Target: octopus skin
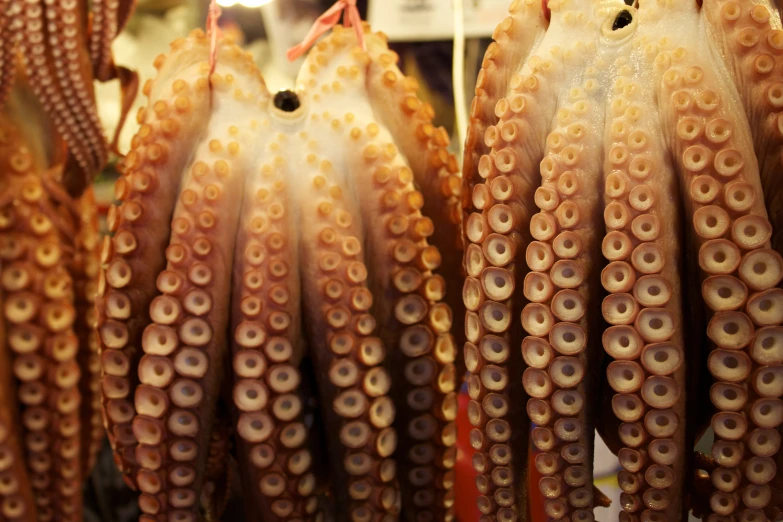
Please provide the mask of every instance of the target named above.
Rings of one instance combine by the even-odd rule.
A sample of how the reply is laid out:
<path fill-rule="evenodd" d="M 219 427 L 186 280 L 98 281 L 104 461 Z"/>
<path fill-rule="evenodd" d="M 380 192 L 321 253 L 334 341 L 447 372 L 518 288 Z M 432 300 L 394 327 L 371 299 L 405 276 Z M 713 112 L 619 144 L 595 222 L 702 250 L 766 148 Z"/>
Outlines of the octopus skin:
<path fill-rule="evenodd" d="M 481 521 L 527 520 L 530 494 L 543 496 L 546 516 L 551 520 L 594 521 L 593 508 L 603 499 L 592 486 L 593 434 L 597 427 L 618 456 L 623 521 L 687 520 L 689 510 L 709 521 L 775 521 L 781 516 L 780 427 L 783 417 L 783 316 L 780 165 L 781 25 L 778 9 L 767 1 L 691 0 L 516 0 L 496 31 L 478 79 L 464 161 L 465 302 L 469 406 Z M 709 425 L 715 433 L 710 455 L 694 454 L 693 447 Z M 543 477 L 528 490 L 528 466 Z"/>
<path fill-rule="evenodd" d="M 209 38 L 199 31 L 172 43 L 170 53 L 155 60 L 160 74 L 143 88 L 150 102 L 137 116 L 141 127 L 125 160 L 108 221 L 112 236 L 103 241 L 98 306 L 104 418 L 116 461 L 129 484 L 140 491 L 141 521 L 194 521 L 219 517 L 227 457 L 229 450 L 239 464 L 248 520 L 453 520 L 458 337 L 452 335 L 453 315 L 462 316 L 460 297 L 460 176 L 444 130 L 432 126 L 433 109 L 416 98 L 417 82 L 402 76 L 383 38 L 364 27 L 367 49 L 362 51 L 352 30 L 337 27 L 308 54 L 295 90 L 270 95 L 252 59 L 225 39 L 218 39 L 211 73 Z M 219 417 L 230 414 L 230 426 Z"/>
<path fill-rule="evenodd" d="M 63 189 L 64 149 L 45 112 L 25 86 L 14 86 L 0 118 L 0 243 L 0 369 L 0 521 L 82 520 L 82 483 L 89 472 L 104 436 L 100 413 L 98 350 L 94 308 L 99 268 L 99 246 L 96 208 L 91 189 L 75 200 Z"/>

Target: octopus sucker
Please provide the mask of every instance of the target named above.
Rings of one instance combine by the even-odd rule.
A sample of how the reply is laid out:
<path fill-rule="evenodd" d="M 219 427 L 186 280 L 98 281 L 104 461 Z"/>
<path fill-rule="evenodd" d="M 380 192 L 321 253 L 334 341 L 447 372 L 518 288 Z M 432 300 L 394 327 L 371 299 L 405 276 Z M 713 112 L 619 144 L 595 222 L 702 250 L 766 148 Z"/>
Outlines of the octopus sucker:
<path fill-rule="evenodd" d="M 276 520 L 284 516 L 311 517 L 318 505 L 314 455 L 304 428 L 305 400 L 298 385 L 302 377 L 298 370 L 305 348 L 300 326 L 302 320 L 300 271 L 292 269 L 298 264 L 299 242 L 283 239 L 293 236 L 296 228 L 295 213 L 288 211 L 292 204 L 284 181 L 290 174 L 284 165 L 265 164 L 257 167 L 245 179 L 244 196 L 235 252 L 234 285 L 232 317 L 233 397 L 235 409 L 239 462 L 248 483 L 258 488 L 254 497 L 262 500 L 247 502 L 259 520 Z M 261 429 L 255 428 L 253 423 L 260 423 Z M 274 445 L 278 439 L 284 444 Z"/>
<path fill-rule="evenodd" d="M 740 267 L 769 249 L 773 226 L 767 217 L 752 133 L 735 115 L 742 112 L 741 98 L 716 71 L 721 71 L 720 64 L 713 65 L 697 40 L 668 35 L 671 40 L 672 50 L 659 49 L 655 59 L 658 70 L 660 110 L 663 121 L 678 129 L 671 144 L 685 197 L 686 219 L 692 220 L 692 246 L 699 249 L 699 263 L 703 278 L 721 275 L 731 281 L 749 279 Z M 711 424 L 716 436 L 713 451 L 720 445 L 741 439 L 759 429 L 779 428 L 780 420 L 775 419 L 774 406 L 766 402 L 752 376 L 759 366 L 747 355 L 756 330 L 767 322 L 750 303 L 743 309 L 708 313 L 707 335 L 714 345 L 706 364 L 717 382 L 736 383 L 747 382 L 750 386 L 746 404 L 728 404 L 719 397 L 712 399 L 717 411 Z M 713 486 L 718 489 L 710 496 L 710 507 L 714 514 L 724 516 L 733 514 L 743 517 L 767 508 L 770 498 L 768 481 L 774 476 L 774 472 L 764 479 L 761 487 L 746 463 L 753 458 L 753 451 L 738 449 L 738 458 L 717 468 L 713 473 Z M 775 287 L 779 281 L 770 277 L 780 259 L 775 257 L 768 272 L 760 262 L 756 276 L 752 276 L 748 299 L 754 301 L 760 293 Z M 693 193 L 693 181 L 697 175 L 711 176 L 724 193 L 711 201 L 701 201 L 699 192 Z M 670 8 L 660 15 L 697 18 L 699 14 L 695 8 Z M 745 469 L 743 482 L 723 470 Z M 727 494 L 735 491 L 741 496 L 742 503 L 727 502 Z M 767 405 L 768 417 L 760 414 L 759 405 Z M 781 324 L 776 316 L 770 324 L 773 328 Z M 702 218 L 706 209 L 716 214 Z M 774 300 L 768 299 L 767 310 L 774 306 Z M 768 382 L 775 382 L 775 377 L 769 372 Z M 741 198 L 729 197 L 733 194 L 742 194 Z M 710 11 L 705 7 L 700 16 Z M 713 164 L 702 166 L 705 160 Z"/>
<path fill-rule="evenodd" d="M 249 514 L 261 520 L 315 520 L 332 512 L 340 520 L 453 520 L 457 357 L 446 278 L 440 271 L 445 256 L 431 240 L 439 226 L 455 235 L 438 239 L 451 257 L 447 270 L 457 272 L 460 178 L 444 132 L 431 127 L 432 110 L 415 97 L 415 83 L 401 75 L 383 37 L 364 28 L 368 51 L 361 50 L 352 31 L 336 28 L 309 53 L 295 90 L 270 95 L 250 58 L 227 40 L 219 39 L 214 72 L 210 74 L 209 49 L 203 31 L 174 42 L 170 54 L 156 59 L 159 77 L 144 87 L 150 104 L 138 114 L 141 127 L 124 162 L 125 173 L 115 187 L 120 204 L 111 210 L 109 224 L 114 236 L 104 244 L 99 330 L 105 332 L 102 348 L 104 411 L 115 453 L 129 483 L 141 491 L 139 503 L 147 521 L 171 516 L 193 521 L 220 514 L 216 485 L 222 472 L 214 455 L 225 454 L 227 432 L 216 433 L 215 409 L 230 403 L 232 432 Z M 318 413 L 312 409 L 306 358 L 316 370 Z M 319 414 L 327 432 L 324 442 L 310 434 L 313 413 Z M 421 128 L 414 140 L 407 129 L 412 122 Z M 331 480 L 322 477 L 326 459 Z"/>
<path fill-rule="evenodd" d="M 133 13 L 136 1 L 130 0 L 120 0 L 116 1 L 104 0 L 92 0 L 92 17 L 91 21 L 92 29 L 89 42 L 89 53 L 93 68 L 94 77 L 102 81 L 112 80 L 114 65 L 111 50 L 111 43 L 123 29 Z"/>
<path fill-rule="evenodd" d="M 368 71 L 368 91 L 373 104 L 383 109 L 377 111 L 381 123 L 389 129 L 400 155 L 408 160 L 413 182 L 423 198 L 423 205 L 419 211 L 426 217 L 424 222 L 419 215 L 413 227 L 422 229 L 427 222 L 427 236 L 422 236 L 420 231 L 415 231 L 412 239 L 415 243 L 423 238 L 440 253 L 442 258 L 462 258 L 463 250 L 461 227 L 462 215 L 460 194 L 462 182 L 456 158 L 449 153 L 449 137 L 445 128 L 437 128 L 431 123 L 435 113 L 429 104 L 421 103 L 416 96 L 417 82 L 412 78 L 405 78 L 396 71 L 398 58 L 395 53 L 389 52 L 382 39 L 371 40 L 369 50 L 375 61 Z M 447 263 L 440 266 L 439 275 L 445 284 L 445 296 L 441 298 L 453 311 L 451 332 L 459 337 L 454 341 L 460 347 L 464 342 L 464 311 L 461 297 L 461 263 Z M 465 370 L 462 358 L 455 360 L 457 382 L 462 382 Z M 379 164 L 378 169 L 386 167 Z"/>
<path fill-rule="evenodd" d="M 530 435 L 537 451 L 535 466 L 545 477 L 539 485 L 549 517 L 584 516 L 592 509 L 591 467 L 592 431 L 586 400 L 594 379 L 583 377 L 596 344 L 587 345 L 586 323 L 595 321 L 598 302 L 589 304 L 598 286 L 598 253 L 594 246 L 601 213 L 597 189 L 600 184 L 600 141 L 589 135 L 584 121 L 603 118 L 596 93 L 595 68 L 588 65 L 591 44 L 585 13 L 581 18 L 553 7 L 547 32 L 539 38 L 521 40 L 521 48 L 532 47 L 514 73 L 494 80 L 506 82 L 506 92 L 499 95 L 486 124 L 474 111 L 466 153 L 465 234 L 469 242 L 465 260 L 468 276 L 462 296 L 468 309 L 465 356 L 471 375 L 469 391 L 476 404 L 471 419 L 475 427 L 471 437 L 474 448 L 489 456 L 501 451 L 507 457 L 473 460 L 481 479 L 479 509 L 487 519 L 512 520 L 525 515 L 515 510 L 525 496 L 527 448 L 522 444 L 492 444 L 526 437 L 527 426 L 515 411 L 528 395 L 527 414 L 536 427 Z M 492 271 L 509 276 L 508 292 L 498 291 Z M 566 30 L 572 35 L 572 49 L 559 45 L 556 34 Z M 468 158 L 474 150 L 486 150 L 471 173 Z M 532 30 L 544 30 L 543 12 L 529 20 Z M 542 4 L 528 1 L 522 9 L 539 11 Z M 559 454 L 567 449 L 574 456 L 564 463 Z M 480 85 L 475 103 L 486 102 Z M 522 374 L 522 390 L 512 375 Z M 508 433 L 498 440 L 497 426 Z M 576 74 L 578 85 L 571 85 L 571 74 Z M 513 347 L 521 345 L 522 361 Z"/>
<path fill-rule="evenodd" d="M 512 40 L 502 40 L 522 2 L 513 3 L 488 52 L 476 92 L 464 164 L 466 345 L 464 355 L 469 375 L 471 433 L 482 520 L 524 520 L 527 458 L 543 477 L 529 494 L 541 496 L 548 519 L 592 520 L 598 494 L 590 488 L 594 426 L 598 427 L 621 465 L 621 520 L 683 519 L 691 508 L 715 520 L 778 516 L 779 481 L 771 453 L 779 437 L 781 388 L 777 368 L 781 258 L 777 249 L 777 150 L 775 61 L 780 15 L 766 2 L 591 1 L 550 0 L 542 19 L 528 19 Z M 510 429 L 526 431 L 525 420 L 533 422 L 531 456 L 526 441 L 512 439 L 502 449 L 513 457 L 497 464 L 493 455 L 498 423 L 492 423 L 525 405 L 527 416 Z M 707 464 L 691 450 L 705 429 L 704 418 L 715 432 L 714 463 Z M 504 75 L 486 76 L 506 52 L 514 56 Z M 524 391 L 508 392 L 520 375 Z M 522 361 L 515 361 L 514 346 L 521 346 Z M 769 347 L 770 359 L 762 355 L 759 342 Z M 530 10 L 541 9 L 539 2 L 526 2 Z M 496 94 L 490 113 L 488 90 Z M 713 410 L 702 405 L 709 394 Z M 708 371 L 713 381 L 701 386 Z"/>
<path fill-rule="evenodd" d="M 0 106 L 4 105 L 7 100 L 13 86 L 16 73 L 15 38 L 3 38 L 2 44 L 0 44 Z M 13 18 L 11 7 L 11 0 L 3 0 L 0 4 L 0 34 L 7 34 L 9 31 L 13 22 Z"/>
<path fill-rule="evenodd" d="M 6 520 L 37 520 L 41 517 L 56 517 L 60 520 L 81 520 L 81 480 L 90 470 L 102 436 L 96 400 L 96 340 L 93 328 L 94 314 L 90 312 L 98 268 L 96 247 L 98 243 L 93 196 L 89 190 L 79 199 L 71 199 L 60 187 L 63 174 L 62 166 L 57 164 L 60 144 L 55 134 L 48 143 L 33 130 L 48 128 L 41 106 L 27 96 L 25 85 L 15 86 L 2 114 L 0 152 L 6 177 L 0 182 L 0 191 L 3 195 L 0 230 L 2 268 L 0 276 L 3 292 L 2 346 L 7 376 L 3 378 L 5 450 L 8 458 L 5 472 L 2 515 Z M 31 504 L 29 494 L 37 500 Z"/>
<path fill-rule="evenodd" d="M 105 434 L 101 412 L 99 338 L 96 328 L 97 316 L 95 305 L 100 267 L 100 243 L 98 231 L 98 216 L 93 191 L 87 190 L 79 201 L 79 232 L 75 239 L 74 256 L 71 269 L 74 276 L 74 286 L 76 319 L 74 328 L 78 338 L 79 347 L 84 347 L 78 352 L 77 359 L 79 366 L 84 373 L 79 384 L 81 396 L 81 423 L 88 436 L 83 437 L 81 453 L 83 476 L 88 476 L 100 451 Z M 65 345 L 52 347 L 53 350 L 64 349 Z"/>
<path fill-rule="evenodd" d="M 201 117 L 210 105 L 209 66 L 203 57 L 207 44 L 206 37 L 188 39 L 185 47 L 178 49 L 174 59 L 163 62 L 153 90 L 151 82 L 145 91 L 150 100 L 149 108 L 141 110 L 136 117 L 142 126 L 133 140 L 132 148 L 123 161 L 123 175 L 115 186 L 115 196 L 120 203 L 111 208 L 107 222 L 113 237 L 104 237 L 101 253 L 102 270 L 97 302 L 101 338 L 102 398 L 105 427 L 115 452 L 117 464 L 131 483 L 135 480 L 136 462 L 134 453 L 136 441 L 131 426 L 133 411 L 133 391 L 140 381 L 135 369 L 142 354 L 142 336 L 151 322 L 149 314 L 150 306 L 158 291 L 172 293 L 179 291 L 182 281 L 176 274 L 165 270 L 167 260 L 165 254 L 171 234 L 171 220 L 178 200 L 184 209 L 197 202 L 199 197 L 191 188 L 178 189 L 193 152 L 189 145 L 205 134 L 208 121 Z M 212 193 L 212 189 L 204 188 L 205 195 Z M 200 170 L 201 164 L 195 164 L 191 168 Z M 156 275 L 149 277 L 143 276 L 149 271 Z"/>
<path fill-rule="evenodd" d="M 603 347 L 613 361 L 607 371 L 608 384 L 615 392 L 633 395 L 638 403 L 647 405 L 644 418 L 617 416 L 623 421 L 618 432 L 622 448 L 646 451 L 650 458 L 644 467 L 636 470 L 636 462 L 619 457 L 626 472 L 644 474 L 644 479 L 639 486 L 625 492 L 628 506 L 648 506 L 676 520 L 683 513 L 684 459 L 663 460 L 659 446 L 666 440 L 669 447 L 682 447 L 686 442 L 685 395 L 680 384 L 686 380 L 686 365 L 693 357 L 684 350 L 679 266 L 680 246 L 676 239 L 679 232 L 679 207 L 668 195 L 678 193 L 676 177 L 664 147 L 664 134 L 654 131 L 658 120 L 654 86 L 646 79 L 644 66 L 634 66 L 640 59 L 638 49 L 628 50 L 615 58 L 616 74 L 607 98 L 609 114 L 605 127 L 604 193 L 606 234 L 602 243 L 602 255 L 611 263 L 625 263 L 630 271 L 631 288 L 618 284 L 610 269 L 602 274 L 603 287 L 611 294 L 603 300 L 603 317 L 611 326 L 603 334 Z M 694 122 L 687 120 L 678 129 L 693 132 Z M 626 376 L 637 374 L 640 381 L 630 386 Z"/>
<path fill-rule="evenodd" d="M 773 229 L 772 247 L 779 252 L 783 252 L 783 240 L 780 231 L 783 227 L 783 204 L 781 200 L 781 186 L 778 172 L 780 167 L 783 138 L 780 123 L 783 110 L 781 85 L 779 76 L 783 50 L 783 33 L 779 11 L 769 1 L 741 2 L 720 0 L 705 3 L 702 12 L 702 18 L 708 26 L 720 50 L 720 55 L 741 96 L 742 103 L 753 134 L 753 147 L 758 160 L 761 183 L 764 190 L 764 199 Z"/>
<path fill-rule="evenodd" d="M 53 4 L 25 3 L 13 25 L 20 25 L 28 37 L 18 38 L 18 44 L 32 88 L 53 120 L 57 131 L 69 145 L 69 153 L 78 167 L 84 174 L 84 179 L 90 179 L 107 160 L 107 149 L 93 98 L 91 67 L 88 54 L 77 43 L 78 35 L 86 34 L 84 7 L 79 1 Z M 70 49 L 65 53 L 53 53 L 51 48 L 61 46 Z M 54 89 L 44 88 L 53 83 Z"/>

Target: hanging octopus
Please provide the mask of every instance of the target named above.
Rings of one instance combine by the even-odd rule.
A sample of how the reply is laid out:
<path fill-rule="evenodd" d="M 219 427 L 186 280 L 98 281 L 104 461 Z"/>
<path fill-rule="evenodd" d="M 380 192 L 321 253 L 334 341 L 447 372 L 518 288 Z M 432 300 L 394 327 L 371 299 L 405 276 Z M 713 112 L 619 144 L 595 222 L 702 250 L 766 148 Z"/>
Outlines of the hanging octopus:
<path fill-rule="evenodd" d="M 783 291 L 778 287 L 783 276 L 783 194 L 780 175 L 783 146 L 783 35 L 779 13 L 769 0 L 515 0 L 486 54 L 473 103 L 464 164 L 466 345 L 471 433 L 482 522 L 526 520 L 531 497 L 541 495 L 548 520 L 594 521 L 593 508 L 606 500 L 591 486 L 595 428 L 617 454 L 623 521 L 687 520 L 689 511 L 707 521 L 768 521 L 783 517 L 780 441 L 783 418 Z M 708 454 L 694 453 L 694 447 L 709 427 Z M 530 473 L 541 476 L 528 488 Z"/>
<path fill-rule="evenodd" d="M 133 76 L 113 65 L 108 47 L 130 11 L 131 3 L 93 1 L 93 33 L 87 34 L 87 2 L 73 0 L 58 2 L 4 0 L 0 2 L 0 311 L 0 521 L 82 521 L 82 484 L 90 472 L 104 436 L 100 410 L 100 373 L 94 304 L 100 266 L 97 210 L 91 189 L 84 189 L 106 160 L 108 147 L 99 124 L 92 86 L 93 77 L 105 80 L 121 75 L 124 83 Z"/>
<path fill-rule="evenodd" d="M 336 28 L 308 54 L 295 90 L 270 95 L 251 57 L 224 38 L 212 42 L 201 30 L 174 42 L 168 55 L 157 58 L 158 76 L 143 88 L 149 104 L 138 113 L 139 130 L 127 155 L 107 223 L 113 236 L 105 238 L 101 253 L 102 271 L 98 293 L 102 405 L 109 438 L 127 483 L 140 491 L 141 522 L 217 520 L 227 497 L 226 479 L 232 459 L 239 465 L 247 520 L 453 521 L 459 338 L 453 332 L 461 330 L 460 174 L 445 131 L 432 126 L 433 109 L 416 98 L 417 83 L 401 74 L 383 36 L 355 25 L 367 50 L 363 50 L 353 29 Z"/>

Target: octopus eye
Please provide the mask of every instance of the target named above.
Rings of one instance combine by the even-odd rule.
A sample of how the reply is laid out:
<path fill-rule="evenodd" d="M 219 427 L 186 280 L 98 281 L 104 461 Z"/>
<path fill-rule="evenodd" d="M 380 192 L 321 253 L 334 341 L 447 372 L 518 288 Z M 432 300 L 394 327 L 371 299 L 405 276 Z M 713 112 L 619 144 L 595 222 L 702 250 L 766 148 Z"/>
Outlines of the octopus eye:
<path fill-rule="evenodd" d="M 279 92 L 275 95 L 274 102 L 275 107 L 285 112 L 295 112 L 301 105 L 298 95 L 294 92 L 290 90 L 284 90 Z"/>
<path fill-rule="evenodd" d="M 617 16 L 612 26 L 612 30 L 615 31 L 623 28 L 629 25 L 633 21 L 633 17 L 628 10 L 622 10 Z M 629 4 L 629 0 L 625 0 L 627 5 L 632 5 L 632 0 Z"/>

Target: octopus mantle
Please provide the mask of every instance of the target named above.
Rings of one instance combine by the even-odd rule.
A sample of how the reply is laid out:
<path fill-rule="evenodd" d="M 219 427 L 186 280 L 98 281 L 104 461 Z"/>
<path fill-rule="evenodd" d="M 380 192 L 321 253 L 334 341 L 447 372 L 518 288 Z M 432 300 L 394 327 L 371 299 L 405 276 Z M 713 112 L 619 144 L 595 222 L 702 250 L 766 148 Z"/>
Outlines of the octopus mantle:
<path fill-rule="evenodd" d="M 465 254 L 466 360 L 469 377 L 471 432 L 482 522 L 526 519 L 528 497 L 543 494 L 545 514 L 553 520 L 593 521 L 593 506 L 605 502 L 592 488 L 593 435 L 595 426 L 619 457 L 622 521 L 687 520 L 688 509 L 712 522 L 781 520 L 780 427 L 783 416 L 783 292 L 778 286 L 783 276 L 783 208 L 780 161 L 783 138 L 783 33 L 778 10 L 767 0 L 548 0 L 516 0 L 495 34 L 479 75 L 465 157 Z M 694 444 L 710 425 L 714 434 L 710 455 L 693 454 Z M 540 478 L 528 493 L 528 458 Z"/>
<path fill-rule="evenodd" d="M 200 32 L 173 43 L 170 55 L 158 59 L 159 76 L 144 88 L 150 104 L 137 115 L 141 127 L 128 154 L 108 222 L 114 236 L 104 241 L 98 310 L 105 423 L 120 466 L 130 484 L 139 489 L 143 521 L 193 521 L 216 516 L 225 497 L 226 454 L 232 448 L 240 465 L 249 520 L 312 520 L 336 512 L 336 520 L 394 520 L 401 510 L 411 521 L 452 519 L 457 368 L 452 312 L 446 296 L 459 302 L 459 178 L 445 132 L 431 126 L 432 109 L 415 98 L 416 82 L 402 77 L 382 37 L 367 33 L 368 53 L 358 48 L 353 32 L 338 28 L 309 54 L 296 91 L 270 96 L 250 57 L 226 42 L 219 42 L 214 73 L 210 73 L 209 40 Z M 308 367 L 314 368 L 320 412 L 314 410 Z"/>

